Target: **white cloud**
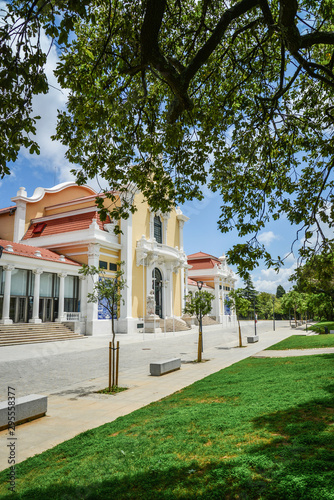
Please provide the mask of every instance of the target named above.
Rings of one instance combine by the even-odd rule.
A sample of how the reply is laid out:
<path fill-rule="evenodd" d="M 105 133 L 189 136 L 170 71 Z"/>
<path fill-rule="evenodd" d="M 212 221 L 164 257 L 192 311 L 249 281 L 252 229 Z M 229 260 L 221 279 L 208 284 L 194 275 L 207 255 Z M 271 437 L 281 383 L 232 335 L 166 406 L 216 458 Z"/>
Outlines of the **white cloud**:
<path fill-rule="evenodd" d="M 50 87 L 48 94 L 41 94 L 33 97 L 33 116 L 39 116 L 42 118 L 37 120 L 35 141 L 40 145 L 40 155 L 30 155 L 27 150 L 22 149 L 21 154 L 26 160 L 32 160 L 30 166 L 34 171 L 42 169 L 51 173 L 57 182 L 73 180 L 73 176 L 70 172 L 72 167 L 65 158 L 66 147 L 62 145 L 59 141 L 52 141 L 51 136 L 56 132 L 57 111 L 65 108 L 68 92 L 65 90 L 61 89 L 54 74 L 59 58 L 55 46 L 50 46 L 50 41 L 46 35 L 42 32 L 41 37 L 41 44 L 44 50 L 49 52 L 45 68 L 45 71 Z"/>
<path fill-rule="evenodd" d="M 279 284 L 287 291 L 293 287 L 293 283 L 288 280 L 291 275 L 295 270 L 297 263 L 296 259 L 293 256 L 293 260 L 290 259 L 291 264 L 292 265 L 286 268 L 284 266 L 278 273 L 273 269 L 264 269 L 260 270 L 259 274 L 253 275 L 253 283 L 256 290 L 271 293 L 275 293 Z"/>
<path fill-rule="evenodd" d="M 266 246 L 269 246 L 271 242 L 280 238 L 276 235 L 275 235 L 273 231 L 268 231 L 261 233 L 258 237 L 258 241 Z"/>

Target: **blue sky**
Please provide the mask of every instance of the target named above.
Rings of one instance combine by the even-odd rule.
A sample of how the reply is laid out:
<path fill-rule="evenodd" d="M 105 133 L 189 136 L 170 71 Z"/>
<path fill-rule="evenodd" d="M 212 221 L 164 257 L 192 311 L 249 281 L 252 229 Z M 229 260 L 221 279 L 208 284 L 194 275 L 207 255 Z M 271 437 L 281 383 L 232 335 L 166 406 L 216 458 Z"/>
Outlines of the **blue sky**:
<path fill-rule="evenodd" d="M 50 187 L 61 182 L 74 180 L 70 173 L 71 167 L 64 157 L 65 149 L 61 144 L 51 140 L 50 136 L 55 132 L 57 109 L 62 109 L 66 102 L 66 92 L 60 91 L 53 73 L 58 59 L 56 51 L 52 46 L 48 59 L 46 70 L 49 81 L 52 86 L 48 95 L 36 96 L 34 102 L 34 113 L 42 117 L 37 126 L 37 140 L 41 148 L 41 153 L 38 157 L 22 150 L 19 157 L 18 161 L 11 165 L 11 174 L 0 181 L 0 208 L 12 205 L 11 197 L 15 196 L 20 186 L 25 187 L 29 197 L 33 194 L 35 187 Z M 235 231 L 225 234 L 220 233 L 217 227 L 221 201 L 219 195 L 206 190 L 204 201 L 188 202 L 181 207 L 183 211 L 190 219 L 184 226 L 184 246 L 187 254 L 202 251 L 219 257 L 229 249 L 233 244 L 240 242 Z M 295 237 L 295 231 L 287 220 L 281 219 L 265 229 L 258 237 L 275 256 L 283 256 L 289 253 L 291 244 Z M 272 270 L 265 269 L 263 265 L 258 267 L 252 274 L 253 281 L 257 290 L 275 293 L 277 287 L 280 283 L 287 291 L 292 285 L 287 280 L 295 266 L 295 256 L 289 256 L 283 269 L 278 275 Z M 44 44 L 49 43 L 45 36 Z M 238 286 L 243 286 L 241 280 Z M 91 187 L 97 189 L 96 185 Z"/>

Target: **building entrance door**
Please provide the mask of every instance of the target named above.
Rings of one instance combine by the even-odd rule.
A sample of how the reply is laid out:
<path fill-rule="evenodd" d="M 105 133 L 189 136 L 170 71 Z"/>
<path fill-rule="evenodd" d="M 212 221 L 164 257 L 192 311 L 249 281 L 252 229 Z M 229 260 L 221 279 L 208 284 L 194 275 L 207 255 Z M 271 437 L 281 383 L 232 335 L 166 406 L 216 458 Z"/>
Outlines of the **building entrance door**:
<path fill-rule="evenodd" d="M 27 297 L 19 297 L 21 296 L 14 297 L 16 296 L 10 298 L 10 318 L 12 319 L 13 323 L 23 323 L 27 322 L 28 318 L 28 302 Z"/>
<path fill-rule="evenodd" d="M 155 268 L 153 271 L 153 285 L 152 287 L 155 293 L 155 314 L 162 318 L 162 286 L 162 275 L 159 269 Z"/>
<path fill-rule="evenodd" d="M 52 298 L 40 298 L 39 305 L 39 316 L 43 323 L 44 322 L 50 322 L 54 321 L 54 309 L 53 305 L 54 299 Z"/>

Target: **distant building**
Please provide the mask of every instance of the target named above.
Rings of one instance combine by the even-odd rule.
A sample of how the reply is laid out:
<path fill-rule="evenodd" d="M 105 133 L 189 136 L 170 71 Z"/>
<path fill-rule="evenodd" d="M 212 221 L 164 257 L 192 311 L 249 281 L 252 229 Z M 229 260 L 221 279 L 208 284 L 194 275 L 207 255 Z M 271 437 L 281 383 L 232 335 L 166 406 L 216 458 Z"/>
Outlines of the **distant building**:
<path fill-rule="evenodd" d="M 203 288 L 214 295 L 212 315 L 218 322 L 224 325 L 228 325 L 232 321 L 234 321 L 235 317 L 234 313 L 230 308 L 227 300 L 229 291 L 234 288 L 236 280 L 236 275 L 227 264 L 225 255 L 218 258 L 202 252 L 198 252 L 187 256 L 188 268 L 188 290 L 197 291 L 197 281 L 203 281 L 204 285 Z"/>
<path fill-rule="evenodd" d="M 110 320 L 100 305 L 87 302 L 87 293 L 92 291 L 93 281 L 78 274 L 81 264 L 87 264 L 102 268 L 108 276 L 112 277 L 118 261 L 123 261 L 127 286 L 124 291 L 116 328 L 119 333 L 135 332 L 142 329 L 146 310 L 147 295 L 154 289 L 156 314 L 161 318 L 181 317 L 184 300 L 184 283 L 187 260 L 183 248 L 183 224 L 188 219 L 178 208 L 166 214 L 154 213 L 139 192 L 130 193 L 138 210 L 126 220 L 120 222 L 122 234 L 116 235 L 113 230 L 115 223 L 111 220 L 101 221 L 95 202 L 97 194 L 90 186 L 79 186 L 69 181 L 49 189 L 37 188 L 30 198 L 22 187 L 12 199 L 14 205 L 0 210 L 0 323 L 9 324 L 19 322 L 79 321 L 82 333 L 93 335 L 110 332 Z M 106 207 L 112 202 L 105 200 Z"/>

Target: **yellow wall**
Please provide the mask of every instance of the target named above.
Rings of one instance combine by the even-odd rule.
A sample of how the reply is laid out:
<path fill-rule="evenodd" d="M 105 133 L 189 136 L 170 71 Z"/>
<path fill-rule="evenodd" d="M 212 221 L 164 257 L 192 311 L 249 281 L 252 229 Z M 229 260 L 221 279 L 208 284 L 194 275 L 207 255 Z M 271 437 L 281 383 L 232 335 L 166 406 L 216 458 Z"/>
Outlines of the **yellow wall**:
<path fill-rule="evenodd" d="M 78 210 L 91 207 L 95 205 L 95 200 L 94 198 L 92 199 L 84 202 L 68 205 L 57 207 L 50 209 L 46 210 L 44 214 L 46 216 L 52 215 L 69 212 L 70 211 Z"/>
<path fill-rule="evenodd" d="M 144 269 L 144 277 L 143 274 L 143 266 L 136 267 L 136 249 L 137 241 L 144 235 L 148 239 L 150 235 L 150 211 L 147 202 L 144 201 L 144 196 L 140 193 L 135 196 L 134 202 L 137 208 L 137 210 L 132 218 L 132 309 L 132 315 L 134 318 L 143 317 L 144 313 L 143 293 L 143 279 L 144 281 L 144 290 L 146 294 L 146 266 Z M 167 233 L 167 245 L 173 247 L 180 246 L 179 235 L 179 224 L 175 210 L 173 210 L 168 220 Z M 182 316 L 181 293 L 181 274 L 179 271 L 178 274 L 173 274 L 173 279 L 174 315 Z M 164 287 L 163 292 L 164 307 L 166 303 L 166 290 Z M 144 301 L 146 301 L 146 296 L 144 296 Z M 162 279 L 166 279 L 165 275 Z M 166 314 L 164 309 L 163 314 Z"/>
<path fill-rule="evenodd" d="M 102 261 L 107 262 L 108 266 L 107 270 L 104 270 L 106 274 L 113 274 L 114 272 L 115 271 L 110 271 L 109 268 L 109 263 L 117 264 L 120 260 L 120 255 L 113 255 L 111 251 L 110 250 L 103 247 L 100 248 L 100 253 L 99 260 Z M 104 254 L 109 254 L 107 255 Z"/>
<path fill-rule="evenodd" d="M 143 308 L 144 303 L 143 299 L 143 266 L 136 267 L 136 246 L 137 242 L 142 236 L 144 234 L 146 238 L 149 238 L 149 233 L 150 213 L 147 202 L 144 201 L 144 196 L 140 193 L 135 195 L 134 202 L 137 210 L 132 217 L 132 315 L 134 318 L 143 317 L 144 313 Z M 144 273 L 144 285 L 146 291 L 146 267 Z M 144 300 L 146 300 L 145 296 Z"/>
<path fill-rule="evenodd" d="M 64 255 L 73 260 L 79 263 L 84 264 L 88 264 L 88 246 L 72 247 L 60 247 L 62 246 L 51 249 L 60 255 Z"/>
<path fill-rule="evenodd" d="M 0 238 L 6 240 L 13 241 L 14 231 L 14 227 L 15 213 L 11 216 L 7 213 L 5 214 L 0 215 Z"/>
<path fill-rule="evenodd" d="M 44 197 L 39 201 L 34 203 L 32 202 L 28 202 L 26 208 L 26 225 L 25 230 L 27 230 L 31 219 L 42 217 L 48 215 L 50 215 L 50 211 L 45 211 L 45 207 L 56 205 L 75 199 L 93 194 L 91 190 L 83 186 L 70 186 L 58 192 L 54 193 L 45 193 Z M 74 208 L 68 207 L 64 207 L 65 212 L 73 209 Z M 61 213 L 64 211 L 59 208 L 59 212 Z M 74 207 L 79 209 L 80 205 Z M 92 206 L 94 203 L 91 202 Z M 55 211 L 54 213 L 59 213 Z"/>

